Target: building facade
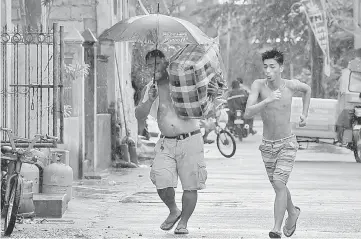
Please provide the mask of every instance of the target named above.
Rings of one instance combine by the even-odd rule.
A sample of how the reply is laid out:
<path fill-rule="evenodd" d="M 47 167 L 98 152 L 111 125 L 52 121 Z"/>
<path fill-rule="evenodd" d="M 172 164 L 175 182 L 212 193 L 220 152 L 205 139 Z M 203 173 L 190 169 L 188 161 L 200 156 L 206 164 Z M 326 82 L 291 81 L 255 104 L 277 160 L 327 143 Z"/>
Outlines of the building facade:
<path fill-rule="evenodd" d="M 17 101 L 13 99 L 8 101 L 8 114 L 2 113 L 7 118 L 9 127 L 13 127 L 13 114 L 20 126 L 18 132 L 29 131 L 25 136 L 31 137 L 34 133 L 44 133 L 48 125 L 57 122 L 58 132 L 63 134 L 63 142 L 57 147 L 68 151 L 70 165 L 73 169 L 75 178 L 82 177 L 87 174 L 95 173 L 110 166 L 114 158 L 115 144 L 118 138 L 130 137 L 136 141 L 137 137 L 137 122 L 134 115 L 133 88 L 131 82 L 131 43 L 98 42 L 97 38 L 103 31 L 123 19 L 135 15 L 134 1 L 122 0 L 104 0 L 100 1 L 92 0 L 54 0 L 45 5 L 43 0 L 1 0 L 1 23 L 2 29 L 6 25 L 8 30 L 18 26 L 30 27 L 36 31 L 51 31 L 54 23 L 62 26 L 64 44 L 61 61 L 59 68 L 63 73 L 62 105 L 59 109 L 57 120 L 46 120 L 53 111 L 48 107 L 48 114 L 35 114 L 33 118 L 19 113 L 11 112 L 12 104 Z M 24 50 L 17 51 L 8 46 L 6 56 L 13 61 L 8 61 L 1 74 L 2 79 L 7 74 L 9 80 L 4 87 L 8 88 L 12 83 L 21 84 L 17 79 L 28 79 L 30 84 L 34 84 L 35 78 L 45 80 L 47 76 L 39 77 L 38 75 L 48 71 L 47 65 L 51 60 L 52 56 L 47 55 L 47 51 L 54 53 L 46 43 L 44 50 L 34 50 L 42 44 L 37 43 L 34 47 L 23 46 Z M 45 108 L 47 96 L 42 97 L 36 96 L 29 90 L 29 95 L 33 94 L 29 99 L 34 98 L 37 103 Z M 18 108 L 22 113 L 29 103 L 24 98 L 24 103 L 18 103 Z M 30 62 L 40 62 L 40 58 L 42 63 L 32 67 Z M 29 68 L 29 78 L 26 72 L 20 67 Z M 19 70 L 14 74 L 15 64 Z M 30 123 L 24 122 L 25 118 L 29 118 Z M 26 53 L 28 48 L 33 54 Z M 65 120 L 60 120 L 63 114 Z M 37 77 L 30 77 L 35 73 Z M 31 124 L 41 125 L 36 127 Z"/>

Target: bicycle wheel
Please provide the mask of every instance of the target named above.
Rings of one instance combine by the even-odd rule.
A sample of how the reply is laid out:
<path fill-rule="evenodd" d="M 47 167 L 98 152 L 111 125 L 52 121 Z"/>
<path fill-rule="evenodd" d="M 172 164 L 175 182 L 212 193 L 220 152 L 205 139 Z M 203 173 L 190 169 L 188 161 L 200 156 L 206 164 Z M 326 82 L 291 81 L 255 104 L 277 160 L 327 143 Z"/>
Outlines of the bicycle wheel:
<path fill-rule="evenodd" d="M 6 185 L 6 175 L 4 175 L 1 179 L 1 216 L 4 216 L 3 212 L 4 204 L 5 195 Z"/>
<path fill-rule="evenodd" d="M 20 200 L 22 192 L 22 186 L 23 182 L 21 177 L 19 176 L 13 178 L 12 182 L 10 184 L 10 198 L 8 204 L 9 205 L 5 205 L 4 210 L 5 217 L 4 230 L 4 235 L 6 236 L 10 236 L 15 226 L 17 214 L 19 209 L 20 204 Z"/>
<path fill-rule="evenodd" d="M 229 132 L 225 130 L 221 130 L 217 136 L 217 146 L 220 152 L 223 156 L 228 158 L 232 157 L 235 153 L 236 149 L 236 143 L 234 137 Z"/>

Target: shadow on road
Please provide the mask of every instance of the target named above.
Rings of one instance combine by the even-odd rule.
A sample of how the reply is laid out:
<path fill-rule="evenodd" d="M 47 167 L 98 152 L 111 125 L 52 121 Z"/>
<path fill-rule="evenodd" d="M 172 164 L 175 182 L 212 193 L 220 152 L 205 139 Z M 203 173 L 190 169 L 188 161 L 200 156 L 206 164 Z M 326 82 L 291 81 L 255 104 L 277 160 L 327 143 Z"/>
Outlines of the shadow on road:
<path fill-rule="evenodd" d="M 350 152 L 349 150 L 343 147 L 336 146 L 323 143 L 315 144 L 317 143 L 300 143 L 300 150 L 304 151 L 306 150 L 311 151 L 315 153 L 322 153 L 341 154 L 345 154 L 345 152 Z"/>

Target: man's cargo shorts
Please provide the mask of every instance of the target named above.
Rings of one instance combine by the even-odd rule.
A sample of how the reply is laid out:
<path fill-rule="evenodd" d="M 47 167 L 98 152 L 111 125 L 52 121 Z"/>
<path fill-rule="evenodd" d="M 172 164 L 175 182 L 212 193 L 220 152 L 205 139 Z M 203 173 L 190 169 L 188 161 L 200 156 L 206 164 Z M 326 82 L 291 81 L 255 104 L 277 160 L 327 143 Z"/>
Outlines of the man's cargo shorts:
<path fill-rule="evenodd" d="M 155 151 L 156 155 L 151 168 L 150 177 L 157 189 L 162 189 L 170 187 L 177 187 L 179 175 L 183 190 L 197 190 L 204 189 L 207 175 L 206 165 L 204 159 L 204 151 L 203 138 L 199 130 L 186 134 L 182 134 L 183 137 L 171 138 L 161 136 L 155 147 Z"/>
<path fill-rule="evenodd" d="M 259 147 L 268 176 L 271 183 L 273 184 L 274 181 L 280 181 L 287 185 L 289 177 L 294 165 L 295 161 L 296 154 L 299 147 L 295 134 L 290 136 L 282 139 L 276 140 L 269 140 L 263 139 L 262 143 Z"/>

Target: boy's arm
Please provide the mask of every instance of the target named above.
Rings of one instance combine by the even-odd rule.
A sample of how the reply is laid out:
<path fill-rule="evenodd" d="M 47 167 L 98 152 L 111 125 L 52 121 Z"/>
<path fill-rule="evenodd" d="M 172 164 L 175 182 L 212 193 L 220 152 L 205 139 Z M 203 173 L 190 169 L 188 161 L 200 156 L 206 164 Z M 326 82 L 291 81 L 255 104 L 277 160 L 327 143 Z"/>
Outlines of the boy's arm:
<path fill-rule="evenodd" d="M 310 103 L 311 93 L 311 87 L 308 85 L 304 83 L 299 81 L 300 80 L 292 80 L 293 82 L 294 87 L 295 91 L 299 91 L 303 93 L 302 99 L 303 103 L 303 108 L 302 115 L 306 117 L 308 116 L 308 112 Z"/>
<path fill-rule="evenodd" d="M 257 103 L 260 91 L 260 85 L 258 80 L 255 80 L 252 84 L 250 94 L 248 98 L 246 108 L 244 117 L 247 119 L 251 119 L 252 118 L 262 110 L 267 104 L 271 102 L 268 98 L 258 103 Z"/>

